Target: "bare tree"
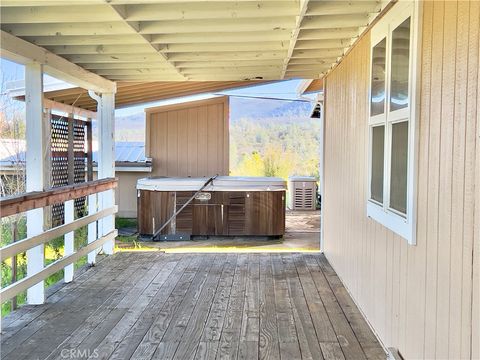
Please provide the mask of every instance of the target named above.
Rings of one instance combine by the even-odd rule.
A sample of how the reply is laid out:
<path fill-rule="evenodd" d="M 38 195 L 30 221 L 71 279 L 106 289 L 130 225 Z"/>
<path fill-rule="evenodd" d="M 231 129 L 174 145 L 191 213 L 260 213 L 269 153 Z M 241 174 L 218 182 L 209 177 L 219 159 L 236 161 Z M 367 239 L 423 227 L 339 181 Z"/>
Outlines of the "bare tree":
<path fill-rule="evenodd" d="M 23 104 L 9 97 L 6 91 L 6 79 L 2 77 L 0 99 L 0 130 L 2 137 L 0 152 L 5 166 L 0 174 L 0 196 L 6 196 L 13 195 L 25 192 L 25 113 Z M 23 215 L 17 214 L 2 219 L 2 226 L 9 226 L 11 230 L 11 236 L 12 242 L 18 241 L 19 235 L 19 223 Z M 17 280 L 17 254 L 11 259 L 12 277 L 12 283 Z M 12 300 L 12 310 L 17 307 L 17 300 L 15 296 Z"/>

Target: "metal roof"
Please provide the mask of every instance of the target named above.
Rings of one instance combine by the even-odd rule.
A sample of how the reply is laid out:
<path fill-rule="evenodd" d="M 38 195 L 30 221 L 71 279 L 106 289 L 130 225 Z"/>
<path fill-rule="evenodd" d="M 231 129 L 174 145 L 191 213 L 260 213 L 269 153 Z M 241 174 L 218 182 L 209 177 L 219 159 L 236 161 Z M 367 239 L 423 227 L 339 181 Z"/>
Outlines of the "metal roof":
<path fill-rule="evenodd" d="M 115 142 L 115 162 L 120 163 L 129 163 L 144 162 L 146 161 L 145 154 L 145 142 Z M 97 160 L 98 152 L 94 150 L 93 157 L 93 161 L 96 162 Z"/>
<path fill-rule="evenodd" d="M 141 163 L 146 162 L 145 151 L 145 144 L 142 142 L 115 142 L 115 163 Z M 13 150 L 11 153 L 0 158 L 0 166 L 7 167 L 17 165 L 25 162 L 26 156 L 25 149 L 17 152 Z M 5 139 L 0 140 L 2 144 L 6 141 L 10 144 L 13 141 L 17 141 L 19 140 Z M 97 158 L 97 151 L 93 151 L 93 161 L 96 162 Z"/>

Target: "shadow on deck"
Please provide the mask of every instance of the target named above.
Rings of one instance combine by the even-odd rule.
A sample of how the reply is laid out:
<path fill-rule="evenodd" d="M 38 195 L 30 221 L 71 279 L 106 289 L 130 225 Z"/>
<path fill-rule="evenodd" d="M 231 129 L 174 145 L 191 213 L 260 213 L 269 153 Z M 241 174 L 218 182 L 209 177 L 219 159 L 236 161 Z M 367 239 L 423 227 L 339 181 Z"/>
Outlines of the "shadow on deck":
<path fill-rule="evenodd" d="M 384 351 L 333 270 L 323 255 L 314 254 L 166 254 L 159 252 L 121 252 L 105 259 L 76 278 L 72 283 L 61 286 L 49 296 L 45 305 L 23 307 L 3 319 L 1 353 L 3 359 L 21 359 L 93 358 L 98 359 L 213 359 L 217 358 L 244 359 L 386 359 Z"/>

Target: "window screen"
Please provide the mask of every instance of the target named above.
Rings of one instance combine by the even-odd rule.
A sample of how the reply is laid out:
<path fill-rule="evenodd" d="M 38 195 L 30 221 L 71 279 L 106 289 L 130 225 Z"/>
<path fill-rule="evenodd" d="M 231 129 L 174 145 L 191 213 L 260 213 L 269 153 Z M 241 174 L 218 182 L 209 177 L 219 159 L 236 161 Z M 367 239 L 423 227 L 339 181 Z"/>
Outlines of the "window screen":
<path fill-rule="evenodd" d="M 371 174 L 371 199 L 372 199 L 378 202 L 383 203 L 384 160 L 384 140 L 385 126 L 377 126 L 372 128 L 372 151 Z"/>
<path fill-rule="evenodd" d="M 390 111 L 393 111 L 408 107 L 409 102 L 408 90 L 409 70 L 410 35 L 410 16 L 392 32 L 391 78 L 391 86 L 390 107 Z"/>
<path fill-rule="evenodd" d="M 371 116 L 378 115 L 384 113 L 385 99 L 385 75 L 386 53 L 386 37 L 373 48 L 372 53 L 372 68 L 371 91 Z"/>
<path fill-rule="evenodd" d="M 407 199 L 407 179 L 408 157 L 408 121 L 397 123 L 392 124 L 392 140 L 391 163 L 390 205 L 391 208 L 400 212 L 401 213 L 406 214 Z"/>

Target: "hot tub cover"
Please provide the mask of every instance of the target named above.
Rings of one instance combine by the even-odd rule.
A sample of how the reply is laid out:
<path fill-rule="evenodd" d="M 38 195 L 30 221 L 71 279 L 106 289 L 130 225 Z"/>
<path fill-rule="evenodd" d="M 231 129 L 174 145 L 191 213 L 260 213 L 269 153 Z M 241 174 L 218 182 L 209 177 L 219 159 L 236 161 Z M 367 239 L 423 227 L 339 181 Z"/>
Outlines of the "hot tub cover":
<path fill-rule="evenodd" d="M 316 181 L 315 177 L 311 176 L 290 176 L 289 179 L 290 182 L 316 182 Z"/>
<path fill-rule="evenodd" d="M 214 181 L 203 190 L 206 191 L 285 191 L 287 187 L 286 183 L 283 179 L 274 177 L 249 177 L 227 176 L 218 176 Z M 171 177 L 153 177 L 149 178 L 142 178 L 137 181 L 137 190 L 160 191 L 196 191 L 200 189 L 208 179 L 207 178 Z"/>

